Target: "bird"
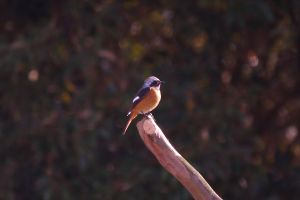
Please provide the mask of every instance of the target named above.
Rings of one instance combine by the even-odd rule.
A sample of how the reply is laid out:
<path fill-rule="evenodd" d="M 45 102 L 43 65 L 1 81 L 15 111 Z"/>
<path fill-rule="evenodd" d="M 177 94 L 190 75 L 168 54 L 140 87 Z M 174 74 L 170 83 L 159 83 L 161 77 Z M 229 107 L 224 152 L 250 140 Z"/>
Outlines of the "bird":
<path fill-rule="evenodd" d="M 123 131 L 123 135 L 124 135 L 130 124 L 133 119 L 135 119 L 138 114 L 143 114 L 148 118 L 149 113 L 152 117 L 151 111 L 157 107 L 161 99 L 161 94 L 160 89 L 161 83 L 165 83 L 164 81 L 160 81 L 157 77 L 153 76 L 151 76 L 146 79 L 145 79 L 144 83 L 142 87 L 137 93 L 132 102 L 131 106 L 127 115 L 128 116 L 130 115 L 129 119 Z"/>

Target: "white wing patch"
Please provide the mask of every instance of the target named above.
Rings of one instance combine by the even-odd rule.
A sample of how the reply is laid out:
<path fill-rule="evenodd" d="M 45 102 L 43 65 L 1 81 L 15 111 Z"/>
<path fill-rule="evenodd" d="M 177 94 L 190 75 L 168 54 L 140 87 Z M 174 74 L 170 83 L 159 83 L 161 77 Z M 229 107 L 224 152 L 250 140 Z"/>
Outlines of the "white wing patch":
<path fill-rule="evenodd" d="M 133 99 L 133 103 L 139 99 L 141 98 L 138 96 L 137 96 Z"/>

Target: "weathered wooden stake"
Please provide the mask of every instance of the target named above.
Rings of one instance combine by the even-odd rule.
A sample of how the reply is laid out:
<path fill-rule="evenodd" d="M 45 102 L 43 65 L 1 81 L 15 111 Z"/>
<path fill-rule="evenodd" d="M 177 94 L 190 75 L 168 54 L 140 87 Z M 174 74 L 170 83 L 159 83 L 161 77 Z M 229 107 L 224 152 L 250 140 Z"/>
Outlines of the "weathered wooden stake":
<path fill-rule="evenodd" d="M 152 118 L 148 119 L 144 118 L 136 124 L 140 135 L 147 147 L 156 157 L 163 167 L 179 180 L 183 184 L 196 200 L 222 200 L 214 191 L 201 175 L 201 174 L 192 167 L 173 147 L 160 129 Z"/>

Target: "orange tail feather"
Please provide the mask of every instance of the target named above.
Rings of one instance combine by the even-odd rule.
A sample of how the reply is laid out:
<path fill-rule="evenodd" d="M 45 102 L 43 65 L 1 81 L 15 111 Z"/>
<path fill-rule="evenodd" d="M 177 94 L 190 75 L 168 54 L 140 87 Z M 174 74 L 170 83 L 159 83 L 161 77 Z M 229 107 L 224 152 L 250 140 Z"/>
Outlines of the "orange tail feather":
<path fill-rule="evenodd" d="M 137 117 L 136 116 L 139 114 L 136 112 L 132 112 L 128 121 L 123 131 L 123 135 L 124 135 L 130 124 L 133 119 Z"/>

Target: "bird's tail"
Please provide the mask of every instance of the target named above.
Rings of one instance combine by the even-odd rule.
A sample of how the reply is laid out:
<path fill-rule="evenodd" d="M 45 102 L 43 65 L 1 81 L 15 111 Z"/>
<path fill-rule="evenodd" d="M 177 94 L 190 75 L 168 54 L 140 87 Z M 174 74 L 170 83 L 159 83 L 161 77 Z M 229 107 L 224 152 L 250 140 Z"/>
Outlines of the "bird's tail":
<path fill-rule="evenodd" d="M 123 135 L 124 135 L 131 122 L 135 117 L 136 119 L 136 117 L 138 114 L 138 112 L 132 112 L 128 121 L 123 131 Z"/>

